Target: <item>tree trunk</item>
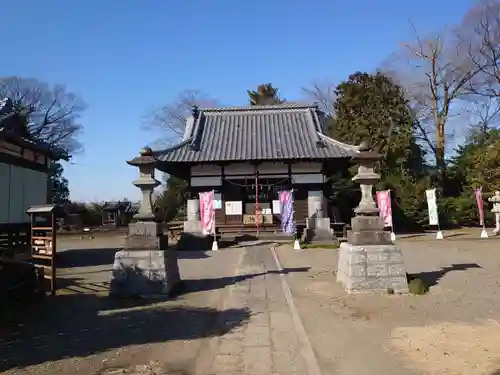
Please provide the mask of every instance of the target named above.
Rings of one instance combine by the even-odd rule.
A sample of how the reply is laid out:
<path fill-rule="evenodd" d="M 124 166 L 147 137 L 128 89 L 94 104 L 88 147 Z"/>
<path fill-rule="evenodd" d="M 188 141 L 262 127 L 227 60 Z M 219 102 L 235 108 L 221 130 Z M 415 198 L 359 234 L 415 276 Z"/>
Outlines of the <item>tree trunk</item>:
<path fill-rule="evenodd" d="M 440 120 L 437 127 L 436 132 L 436 158 L 437 180 L 438 184 L 441 189 L 444 189 L 445 175 L 445 138 L 444 125 L 444 121 Z"/>

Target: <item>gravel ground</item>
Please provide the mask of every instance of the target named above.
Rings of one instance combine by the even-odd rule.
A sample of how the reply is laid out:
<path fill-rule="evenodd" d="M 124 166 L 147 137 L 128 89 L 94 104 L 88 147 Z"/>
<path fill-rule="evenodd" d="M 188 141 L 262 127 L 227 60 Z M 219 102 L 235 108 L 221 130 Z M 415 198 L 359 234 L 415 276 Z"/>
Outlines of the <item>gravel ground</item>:
<path fill-rule="evenodd" d="M 206 358 L 205 347 L 211 337 L 218 336 L 244 323 L 248 318 L 248 312 L 243 309 L 222 309 L 228 286 L 234 283 L 232 276 L 242 258 L 242 248 L 215 253 L 194 251 L 179 253 L 179 265 L 182 277 L 185 281 L 185 293 L 173 300 L 155 303 L 146 301 L 116 301 L 107 297 L 108 282 L 115 251 L 123 244 L 123 236 L 104 236 L 91 239 L 61 237 L 58 242 L 58 273 L 60 289 L 57 296 L 26 310 L 18 315 L 16 321 L 0 322 L 0 373 L 22 375 L 28 374 L 47 375 L 106 375 L 129 374 L 160 375 L 164 374 L 183 375 L 197 373 L 197 367 L 203 368 Z"/>
<path fill-rule="evenodd" d="M 312 249 L 296 252 L 285 246 L 278 247 L 277 252 L 284 267 L 312 267 L 308 273 L 295 273 L 287 276 L 299 312 L 321 366 L 323 374 L 360 375 L 403 375 L 418 374 L 441 375 L 494 375 L 500 368 L 500 242 L 497 237 L 483 240 L 473 238 L 479 237 L 480 229 L 465 232 L 445 233 L 449 238 L 438 242 L 432 234 L 423 236 L 410 236 L 397 242 L 403 251 L 407 271 L 425 279 L 431 286 L 429 293 L 423 296 L 375 296 L 347 295 L 335 281 L 335 273 L 337 262 L 337 251 Z"/>

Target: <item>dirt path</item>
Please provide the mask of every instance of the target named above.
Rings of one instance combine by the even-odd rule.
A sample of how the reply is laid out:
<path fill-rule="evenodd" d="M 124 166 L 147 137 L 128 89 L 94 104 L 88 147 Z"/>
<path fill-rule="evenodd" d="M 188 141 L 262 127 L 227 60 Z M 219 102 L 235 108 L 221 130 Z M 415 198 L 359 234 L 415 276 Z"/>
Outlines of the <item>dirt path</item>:
<path fill-rule="evenodd" d="M 281 247 L 276 250 L 284 267 L 311 267 L 308 273 L 298 273 L 287 275 L 299 312 L 320 363 L 322 374 L 357 375 L 408 375 L 417 374 L 440 375 L 493 375 L 500 367 L 500 280 L 499 276 L 500 260 L 498 240 L 463 240 L 452 241 L 421 240 L 417 241 L 397 241 L 403 251 L 408 272 L 418 274 L 432 285 L 429 293 L 424 296 L 375 296 L 347 295 L 334 280 L 337 261 L 337 251 L 313 249 L 297 252 L 287 247 Z"/>
<path fill-rule="evenodd" d="M 244 323 L 249 317 L 248 310 L 235 308 L 221 309 L 229 285 L 234 283 L 233 274 L 242 258 L 242 248 L 217 253 L 180 252 L 180 270 L 185 283 L 185 293 L 173 301 L 149 303 L 138 301 L 117 301 L 106 297 L 108 280 L 115 248 L 121 244 L 105 238 L 101 240 L 75 242 L 59 249 L 74 248 L 61 252 L 59 261 L 62 266 L 59 271 L 62 289 L 58 296 L 32 308 L 9 323 L 2 323 L 3 334 L 0 338 L 0 373 L 21 375 L 28 374 L 50 375 L 131 374 L 194 374 L 204 357 L 201 353 L 211 337 L 220 335 Z"/>

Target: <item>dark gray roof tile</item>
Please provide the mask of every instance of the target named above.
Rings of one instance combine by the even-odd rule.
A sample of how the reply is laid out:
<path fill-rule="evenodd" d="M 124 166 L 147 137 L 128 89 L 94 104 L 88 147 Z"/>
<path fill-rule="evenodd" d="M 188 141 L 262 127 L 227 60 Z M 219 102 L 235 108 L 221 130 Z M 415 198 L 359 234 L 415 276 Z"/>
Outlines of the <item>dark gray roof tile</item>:
<path fill-rule="evenodd" d="M 186 132 L 183 142 L 169 149 L 154 152 L 155 157 L 160 161 L 167 162 L 198 162 L 240 160 L 315 159 L 334 158 L 347 158 L 353 155 L 355 147 L 334 141 L 330 142 L 324 140 L 322 134 L 322 125 L 319 120 L 318 110 L 316 106 L 300 104 L 283 104 L 281 105 L 242 107 L 198 109 L 198 116 Z"/>

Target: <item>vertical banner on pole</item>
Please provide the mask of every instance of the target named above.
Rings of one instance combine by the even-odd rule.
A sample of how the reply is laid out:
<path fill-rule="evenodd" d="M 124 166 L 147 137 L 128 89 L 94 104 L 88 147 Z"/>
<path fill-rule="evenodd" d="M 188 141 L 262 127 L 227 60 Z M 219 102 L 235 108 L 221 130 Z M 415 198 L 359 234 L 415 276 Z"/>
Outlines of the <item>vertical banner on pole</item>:
<path fill-rule="evenodd" d="M 255 221 L 257 234 L 258 236 L 260 232 L 260 228 L 259 224 L 261 219 L 261 212 L 259 204 L 259 190 L 258 181 L 258 177 L 256 174 L 255 181 Z"/>
<path fill-rule="evenodd" d="M 292 191 L 281 191 L 279 194 L 280 207 L 281 213 L 281 228 L 283 232 L 288 233 L 295 233 L 295 225 L 293 207 L 293 195 Z"/>
<path fill-rule="evenodd" d="M 480 237 L 483 238 L 488 238 L 488 235 L 485 227 L 484 214 L 484 206 L 482 196 L 482 187 L 480 187 L 475 189 L 475 196 L 480 220 L 480 224 L 482 227 L 482 231 Z"/>
<path fill-rule="evenodd" d="M 202 233 L 205 235 L 211 235 L 215 233 L 215 223 L 214 216 L 215 212 L 214 207 L 214 191 L 199 193 L 200 203 L 200 217 Z"/>
<path fill-rule="evenodd" d="M 427 191 L 426 189 L 426 194 L 428 210 L 429 221 L 429 225 L 437 226 L 438 229 L 436 239 L 443 239 L 443 235 L 440 229 L 439 222 L 437 203 L 436 196 L 436 189 L 428 189 Z"/>
<path fill-rule="evenodd" d="M 385 190 L 383 191 L 377 191 L 376 193 L 377 205 L 379 209 L 379 216 L 383 219 L 384 223 L 384 227 L 391 227 L 391 240 L 394 241 L 396 239 L 394 231 L 392 214 L 391 195 L 390 190 Z"/>

